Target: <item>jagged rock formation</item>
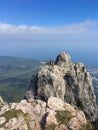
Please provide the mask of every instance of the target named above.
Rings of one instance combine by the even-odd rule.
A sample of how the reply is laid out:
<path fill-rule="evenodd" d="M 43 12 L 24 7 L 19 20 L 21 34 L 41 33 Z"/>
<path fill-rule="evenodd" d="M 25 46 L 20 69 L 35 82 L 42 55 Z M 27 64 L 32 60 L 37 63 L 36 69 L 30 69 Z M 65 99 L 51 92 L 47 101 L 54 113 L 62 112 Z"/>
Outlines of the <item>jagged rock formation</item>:
<path fill-rule="evenodd" d="M 17 103 L 13 103 L 7 104 L 2 107 L 1 106 L 0 115 L 0 130 L 69 130 L 67 129 L 74 130 L 79 130 L 85 126 L 86 128 L 87 121 L 83 112 L 77 109 L 75 109 L 69 104 L 59 99 L 54 97 L 50 97 L 47 102 L 47 103 L 43 101 L 39 100 L 36 100 L 32 99 L 31 101 L 23 100 L 21 102 Z"/>
<path fill-rule="evenodd" d="M 41 68 L 36 76 L 32 78 L 31 83 L 27 92 L 26 93 L 26 97 L 28 100 L 36 97 L 39 99 L 47 101 L 50 96 L 51 98 L 51 96 L 59 98 L 70 104 L 74 106 L 76 106 L 84 111 L 88 119 L 93 122 L 97 119 L 97 110 L 96 99 L 93 88 L 91 76 L 90 76 L 89 72 L 87 72 L 85 67 L 83 63 L 73 63 L 72 64 L 70 55 L 67 54 L 63 52 L 64 53 L 59 54 L 55 62 L 56 63 L 51 63 Z"/>

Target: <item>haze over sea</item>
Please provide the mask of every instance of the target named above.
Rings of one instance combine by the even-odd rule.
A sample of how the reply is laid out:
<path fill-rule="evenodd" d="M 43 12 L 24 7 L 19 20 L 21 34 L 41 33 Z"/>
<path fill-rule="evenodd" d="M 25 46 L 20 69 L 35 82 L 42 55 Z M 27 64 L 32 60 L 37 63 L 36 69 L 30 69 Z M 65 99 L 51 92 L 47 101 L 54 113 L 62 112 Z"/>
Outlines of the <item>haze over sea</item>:
<path fill-rule="evenodd" d="M 0 3 L 0 56 L 11 56 L 29 58 L 34 58 L 40 60 L 45 60 L 54 59 L 57 55 L 59 53 L 64 51 L 69 53 L 72 57 L 73 62 L 74 61 L 80 61 L 90 65 L 96 65 L 98 66 L 98 34 L 98 1 L 96 0 L 68 0 L 70 1 L 64 0 L 11 0 L 1 0 Z"/>

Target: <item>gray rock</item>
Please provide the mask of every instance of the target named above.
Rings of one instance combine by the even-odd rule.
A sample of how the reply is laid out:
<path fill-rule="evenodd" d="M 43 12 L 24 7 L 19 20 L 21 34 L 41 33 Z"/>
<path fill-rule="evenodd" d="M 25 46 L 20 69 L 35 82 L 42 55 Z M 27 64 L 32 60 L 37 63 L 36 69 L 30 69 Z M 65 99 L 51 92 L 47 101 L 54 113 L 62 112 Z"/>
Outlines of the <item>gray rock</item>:
<path fill-rule="evenodd" d="M 30 100 L 35 97 L 36 97 L 37 93 L 37 84 L 36 86 L 37 80 L 37 76 L 35 75 L 34 77 L 33 75 L 29 86 L 27 92 L 26 90 L 25 98 L 29 100 Z"/>
<path fill-rule="evenodd" d="M 56 59 L 55 63 L 58 65 L 62 66 L 63 64 L 67 64 L 71 63 L 71 59 L 70 55 L 64 52 L 63 52 L 59 54 Z"/>
<path fill-rule="evenodd" d="M 37 95 L 40 99 L 45 100 L 51 96 L 57 97 L 63 100 L 64 100 L 65 90 L 66 90 L 65 85 L 65 81 L 64 81 L 62 73 L 60 73 L 59 67 L 56 65 L 52 66 L 46 66 L 39 71 L 38 74 L 37 87 L 38 85 L 37 94 Z"/>
<path fill-rule="evenodd" d="M 3 106 L 5 103 L 0 95 L 0 106 Z"/>
<path fill-rule="evenodd" d="M 50 64 L 45 66 L 41 68 L 36 76 L 36 80 L 32 79 L 31 85 L 26 93 L 26 98 L 29 99 L 36 96 L 40 99 L 45 101 L 49 100 L 47 99 L 52 96 L 55 97 L 59 98 L 70 104 L 74 106 L 76 106 L 84 111 L 88 119 L 93 122 L 97 119 L 97 111 L 96 98 L 94 93 L 94 89 L 92 84 L 92 80 L 90 75 L 87 71 L 84 64 L 82 63 L 75 63 L 75 64 L 71 62 L 71 58 L 70 55 L 63 52 L 64 53 L 59 54 L 57 58 L 56 59 L 55 64 Z"/>

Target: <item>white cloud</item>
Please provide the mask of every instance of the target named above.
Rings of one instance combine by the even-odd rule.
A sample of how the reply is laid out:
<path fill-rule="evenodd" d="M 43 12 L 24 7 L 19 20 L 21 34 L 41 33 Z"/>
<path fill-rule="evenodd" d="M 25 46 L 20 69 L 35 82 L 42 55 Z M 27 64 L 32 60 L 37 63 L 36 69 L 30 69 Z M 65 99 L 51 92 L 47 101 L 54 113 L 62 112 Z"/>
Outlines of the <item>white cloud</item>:
<path fill-rule="evenodd" d="M 0 23 L 0 55 L 8 55 L 17 56 L 30 57 L 39 55 L 38 57 L 42 58 L 42 54 L 44 58 L 47 54 L 49 58 L 50 56 L 50 55 L 64 51 L 74 52 L 78 57 L 78 53 L 81 52 L 81 55 L 88 52 L 92 57 L 93 53 L 96 57 L 98 50 L 98 21 L 94 21 L 89 20 L 82 22 L 78 23 L 74 23 L 67 25 L 63 26 L 49 27 L 29 26 L 25 25 L 21 25 L 17 26 L 9 24 L 4 23 Z"/>
<path fill-rule="evenodd" d="M 21 25 L 17 26 L 9 24 L 1 23 L 0 24 L 0 34 L 20 34 L 18 35 L 23 34 L 28 34 L 32 36 L 34 34 L 53 34 L 58 35 L 56 34 L 70 35 L 68 36 L 72 35 L 81 34 L 79 35 L 84 34 L 82 35 L 89 33 L 93 33 L 91 34 L 95 33 L 98 34 L 98 21 L 94 21 L 88 20 L 87 21 L 79 23 L 73 23 L 69 25 L 62 26 L 52 27 L 45 27 L 33 26 Z"/>

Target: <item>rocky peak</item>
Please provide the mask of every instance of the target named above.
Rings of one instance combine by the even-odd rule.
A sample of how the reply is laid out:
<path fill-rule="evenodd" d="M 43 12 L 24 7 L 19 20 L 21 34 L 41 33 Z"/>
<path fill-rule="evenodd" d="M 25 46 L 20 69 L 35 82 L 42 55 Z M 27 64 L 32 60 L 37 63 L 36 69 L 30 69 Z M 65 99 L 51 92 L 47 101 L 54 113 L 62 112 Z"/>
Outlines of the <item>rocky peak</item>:
<path fill-rule="evenodd" d="M 59 54 L 56 59 L 55 64 L 47 65 L 46 65 L 41 68 L 36 76 L 36 81 L 34 77 L 33 76 L 32 81 L 27 92 L 26 93 L 26 98 L 28 99 L 37 97 L 39 99 L 46 101 L 52 96 L 52 97 L 56 97 L 63 100 L 64 101 L 84 111 L 85 112 L 88 119 L 93 122 L 97 119 L 97 111 L 96 98 L 94 93 L 94 89 L 92 84 L 92 80 L 90 75 L 89 72 L 87 72 L 85 65 L 82 63 L 72 63 L 69 54 L 67 54 L 63 52 L 64 53 Z"/>
<path fill-rule="evenodd" d="M 59 54 L 56 59 L 55 64 L 62 66 L 62 65 L 66 64 L 70 64 L 71 60 L 71 59 L 70 55 L 64 52 L 63 52 Z"/>

